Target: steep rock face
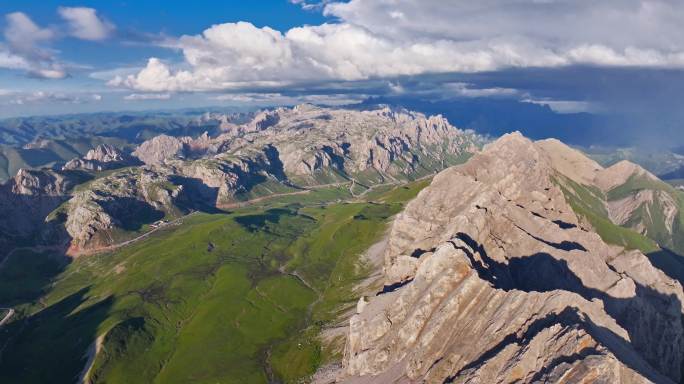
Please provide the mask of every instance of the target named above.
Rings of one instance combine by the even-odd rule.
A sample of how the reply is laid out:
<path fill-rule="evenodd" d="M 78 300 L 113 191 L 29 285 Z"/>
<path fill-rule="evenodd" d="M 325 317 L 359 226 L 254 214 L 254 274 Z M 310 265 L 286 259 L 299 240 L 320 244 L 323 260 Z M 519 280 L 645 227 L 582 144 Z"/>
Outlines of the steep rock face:
<path fill-rule="evenodd" d="M 189 161 L 165 159 L 164 165 L 138 167 L 120 171 L 95 181 L 79 189 L 67 203 L 65 227 L 71 238 L 71 254 L 75 255 L 82 251 L 103 248 L 126 239 L 122 231 L 137 231 L 144 225 L 164 218 L 168 220 L 194 209 L 213 207 L 234 203 L 238 194 L 247 193 L 256 185 L 267 180 L 284 183 L 281 165 L 274 159 L 273 148 L 267 147 L 260 151 L 246 152 L 231 156 L 223 155 Z"/>
<path fill-rule="evenodd" d="M 630 178 L 637 177 L 643 178 L 647 180 L 656 182 L 660 180 L 654 175 L 638 165 L 625 160 L 623 160 L 607 168 L 600 170 L 595 177 L 595 184 L 605 191 L 609 191 L 628 182 Z"/>
<path fill-rule="evenodd" d="M 166 160 L 180 157 L 185 157 L 186 153 L 186 147 L 194 140 L 190 137 L 174 137 L 166 135 L 159 135 L 142 143 L 133 153 L 134 156 L 147 165 L 162 165 Z"/>
<path fill-rule="evenodd" d="M 367 111 L 323 108 L 307 105 L 301 105 L 293 108 L 280 108 L 259 113 L 249 123 L 238 125 L 233 124 L 226 128 L 227 132 L 214 138 L 203 137 L 196 139 L 158 136 L 142 144 L 133 154 L 147 164 L 161 164 L 168 159 L 211 157 L 220 154 L 231 155 L 246 151 L 254 151 L 271 145 L 277 152 L 287 177 L 301 184 L 317 184 L 343 180 L 353 177 L 370 184 L 396 178 L 405 179 L 430 173 L 461 161 L 476 150 L 481 141 L 474 133 L 462 131 L 452 126 L 441 116 L 426 117 L 422 114 L 385 108 Z"/>
<path fill-rule="evenodd" d="M 97 161 L 102 162 L 113 162 L 120 161 L 124 160 L 124 154 L 116 148 L 112 146 L 104 144 L 105 145 L 100 145 L 93 149 L 88 152 L 85 157 L 85 160 Z"/>
<path fill-rule="evenodd" d="M 73 187 L 84 180 L 78 174 L 48 170 L 30 170 L 20 169 L 16 176 L 0 187 L 0 258 L 18 244 L 29 244 L 36 245 L 59 240 L 57 235 L 53 233 L 45 222 L 47 216 L 69 198 L 69 193 Z"/>
<path fill-rule="evenodd" d="M 302 105 L 291 109 L 276 109 L 277 118 L 271 118 L 268 128 L 248 133 L 244 138 L 248 143 L 272 143 L 282 155 L 285 172 L 291 177 L 305 181 L 315 177 L 318 172 L 331 171 L 362 179 L 368 178 L 374 181 L 396 178 L 404 179 L 412 175 L 428 173 L 456 162 L 463 156 L 476 151 L 477 137 L 452 126 L 441 116 L 427 117 L 421 114 L 404 111 L 396 111 L 388 108 L 366 111 L 320 108 L 308 105 Z"/>
<path fill-rule="evenodd" d="M 629 226 L 640 233 L 647 235 L 649 229 L 647 224 L 654 222 L 656 215 L 662 215 L 663 221 L 659 224 L 664 224 L 665 228 L 669 234 L 672 234 L 674 229 L 674 221 L 678 213 L 678 204 L 673 197 L 666 192 L 661 190 L 656 190 L 646 189 L 644 190 L 639 190 L 625 197 L 607 202 L 608 212 L 612 221 L 619 225 Z M 644 218 L 649 221 L 637 220 L 632 223 L 630 221 L 634 218 L 635 212 L 640 209 L 643 209 Z M 658 208 L 659 212 L 652 212 L 654 204 L 658 204 Z"/>
<path fill-rule="evenodd" d="M 76 170 L 78 169 L 94 171 L 99 171 L 118 168 L 132 163 L 131 159 L 124 153 L 115 147 L 107 144 L 102 144 L 91 150 L 82 158 L 77 158 L 70 161 L 65 164 L 62 169 L 65 170 Z"/>
<path fill-rule="evenodd" d="M 676 237 L 680 237 L 684 234 L 676 233 L 681 229 L 676 226 L 676 222 L 681 212 L 680 200 L 676 191 L 672 187 L 661 181 L 654 175 L 637 165 L 626 161 L 622 161 L 596 174 L 596 183 L 607 195 L 607 207 L 609 215 L 612 221 L 620 225 L 626 226 L 654 239 L 664 246 L 680 248 L 676 250 L 683 252 L 684 248 L 677 247 Z"/>
<path fill-rule="evenodd" d="M 246 125 L 244 132 L 250 132 L 261 131 L 266 129 L 278 123 L 280 119 L 280 114 L 287 110 L 283 108 L 280 108 L 273 111 L 264 111 L 257 114 L 251 122 Z"/>
<path fill-rule="evenodd" d="M 56 196 L 63 195 L 69 188 L 73 186 L 73 181 L 64 175 L 50 170 L 36 171 L 32 170 L 20 169 L 17 174 L 13 179 L 11 184 L 11 192 L 20 196 Z"/>
<path fill-rule="evenodd" d="M 652 266 L 644 254 L 605 244 L 597 234 L 583 227 L 554 180 L 559 173 L 556 161 L 540 146 L 516 134 L 505 136 L 466 163 L 441 172 L 394 221 L 385 255 L 385 288 L 351 319 L 345 358 L 347 382 L 503 382 L 678 382 L 684 353 L 684 332 L 681 321 L 683 293 L 680 284 Z"/>
<path fill-rule="evenodd" d="M 273 153 L 273 147 L 267 146 L 257 151 L 250 150 L 229 155 L 217 155 L 213 157 L 186 162 L 173 161 L 168 163 L 174 173 L 193 180 L 199 181 L 205 187 L 203 197 L 209 204 L 218 206 L 234 202 L 236 194 L 248 192 L 253 186 L 266 180 L 272 180 L 279 183 L 286 183 L 281 164 L 278 159 Z"/>
<path fill-rule="evenodd" d="M 144 224 L 165 218 L 172 218 L 184 213 L 175 205 L 182 196 L 183 186 L 172 183 L 170 174 L 145 168 L 131 170 L 123 171 L 95 181 L 75 193 L 67 203 L 65 209 L 66 219 L 64 226 L 71 239 L 70 246 L 70 253 L 74 254 L 84 250 L 108 246 L 116 242 L 118 230 L 136 231 L 140 229 Z"/>
<path fill-rule="evenodd" d="M 26 234 L 36 229 L 35 227 L 42 223 L 46 216 L 68 198 L 68 193 L 81 179 L 71 175 L 49 170 L 32 170 L 20 169 L 15 177 L 0 187 L 0 211 L 8 220 L 0 220 L 0 225 L 4 226 L 7 232 L 17 234 Z"/>

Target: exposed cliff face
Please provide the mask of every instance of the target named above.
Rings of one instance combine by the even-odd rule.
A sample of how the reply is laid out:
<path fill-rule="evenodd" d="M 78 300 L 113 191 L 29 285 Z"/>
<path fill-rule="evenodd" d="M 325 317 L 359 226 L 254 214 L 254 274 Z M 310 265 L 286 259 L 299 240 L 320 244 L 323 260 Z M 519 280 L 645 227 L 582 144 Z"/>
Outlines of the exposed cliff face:
<path fill-rule="evenodd" d="M 567 170 L 559 167 L 560 157 L 549 155 L 544 144 L 535 144 L 515 133 L 501 138 L 464 164 L 442 171 L 394 221 L 385 255 L 385 289 L 365 304 L 351 320 L 345 358 L 347 382 L 483 382 L 678 382 L 684 354 L 684 332 L 681 321 L 683 293 L 680 284 L 652 266 L 644 254 L 609 245 L 589 228 L 582 225 L 554 179 Z M 573 170 L 587 168 L 574 177 L 590 177 L 594 164 L 586 163 L 589 167 L 573 166 Z"/>
<path fill-rule="evenodd" d="M 340 181 L 352 177 L 368 183 L 372 183 L 395 178 L 404 179 L 429 173 L 461 161 L 476 150 L 480 140 L 476 135 L 459 130 L 451 125 L 441 116 L 427 117 L 421 114 L 404 111 L 394 111 L 388 108 L 366 111 L 321 108 L 309 105 L 302 105 L 292 108 L 281 108 L 257 114 L 251 122 L 241 125 L 231 125 L 227 133 L 211 139 L 205 136 L 196 139 L 159 136 L 142 144 L 133 154 L 148 164 L 159 164 L 173 158 L 203 157 L 208 158 L 218 154 L 233 154 L 272 146 L 277 152 L 287 177 L 301 184 L 314 184 L 337 177 Z"/>
<path fill-rule="evenodd" d="M 283 184 L 288 184 L 274 147 L 267 146 L 259 150 L 249 150 L 228 155 L 217 155 L 213 157 L 191 161 L 169 161 L 168 163 L 173 173 L 194 181 L 201 183 L 204 188 L 203 198 L 211 205 L 219 206 L 235 202 L 237 195 L 248 192 L 256 185 L 268 180 Z"/>
<path fill-rule="evenodd" d="M 81 174 L 46 170 L 32 170 L 20 169 L 16 176 L 0 187 L 0 245 L 4 249 L 0 252 L 0 256 L 10 251 L 12 244 L 21 243 L 30 240 L 33 244 L 40 243 L 47 234 L 43 233 L 46 229 L 45 218 L 62 203 L 68 199 L 70 190 L 79 183 L 85 181 Z"/>
<path fill-rule="evenodd" d="M 102 144 L 91 150 L 82 158 L 77 158 L 70 161 L 65 164 L 62 169 L 65 170 L 80 170 L 99 171 L 118 168 L 128 165 L 134 164 L 133 160 L 125 153 L 113 146 L 106 144 Z"/>
<path fill-rule="evenodd" d="M 57 196 L 62 195 L 74 185 L 74 181 L 63 174 L 49 170 L 39 171 L 20 169 L 9 185 L 12 193 L 20 197 L 39 196 Z"/>
<path fill-rule="evenodd" d="M 192 138 L 188 137 L 183 137 L 179 138 L 166 135 L 159 135 L 141 144 L 132 154 L 144 163 L 150 165 L 157 165 L 162 164 L 165 160 L 181 156 L 184 156 L 184 145 L 192 141 Z"/>
<path fill-rule="evenodd" d="M 19 235 L 27 234 L 34 230 L 36 226 L 43 222 L 46 216 L 68 198 L 68 193 L 81 179 L 72 175 L 48 170 L 41 171 L 20 169 L 16 176 L 4 185 L 0 186 L 0 210 L 6 219 L 0 222 L 7 232 Z"/>
<path fill-rule="evenodd" d="M 606 194 L 606 205 L 609 216 L 613 222 L 633 229 L 642 234 L 651 238 L 656 241 L 662 246 L 672 249 L 679 253 L 684 253 L 684 212 L 682 212 L 684 201 L 683 195 L 678 191 L 639 166 L 628 162 L 622 161 L 606 169 L 597 175 L 596 182 Z"/>
<path fill-rule="evenodd" d="M 195 160 L 165 160 L 163 165 L 146 166 L 122 170 L 81 187 L 65 205 L 65 228 L 71 239 L 70 254 L 77 255 L 81 252 L 106 247 L 122 241 L 121 231 L 138 231 L 145 225 L 161 219 L 170 220 L 193 209 L 201 209 L 234 203 L 240 194 L 247 194 L 254 186 L 269 180 L 282 184 L 286 182 L 282 173 L 282 165 L 278 163 L 271 147 L 266 147 L 259 151 L 242 153 L 238 155 L 221 155 Z"/>
<path fill-rule="evenodd" d="M 206 133 L 195 138 L 160 135 L 142 143 L 132 154 L 144 166 L 120 170 L 80 187 L 77 192 L 55 191 L 61 198 L 34 216 L 41 221 L 67 199 L 68 203 L 49 218 L 52 225 L 62 223 L 71 240 L 72 251 L 104 247 L 121 241 L 125 232 L 134 232 L 157 219 L 204 207 L 230 206 L 239 200 L 281 192 L 288 192 L 308 186 L 352 181 L 366 186 L 389 181 L 413 179 L 440 170 L 449 165 L 463 161 L 475 151 L 482 140 L 475 134 L 458 130 L 440 116 L 427 117 L 417 113 L 391 110 L 387 108 L 367 111 L 321 108 L 306 104 L 292 108 L 283 108 L 257 113 L 250 121 L 218 116 L 206 116 L 220 122 L 222 134 L 212 138 Z M 133 159 L 111 146 L 101 145 L 87 153 L 84 157 L 69 162 L 63 169 L 97 171 L 134 164 Z M 53 180 L 56 189 L 62 181 Z"/>
<path fill-rule="evenodd" d="M 70 253 L 75 254 L 80 251 L 111 245 L 117 241 L 117 231 L 124 230 L 132 231 L 139 230 L 145 223 L 149 223 L 162 219 L 172 219 L 184 212 L 177 205 L 183 197 L 183 186 L 174 184 L 171 175 L 161 170 L 156 171 L 146 168 L 140 168 L 122 171 L 95 181 L 75 193 L 65 206 L 66 221 L 64 225 L 71 238 Z"/>
<path fill-rule="evenodd" d="M 324 109 L 306 105 L 293 108 L 277 110 L 277 118 L 271 118 L 268 128 L 255 131 L 244 135 L 248 143 L 272 143 L 280 153 L 285 172 L 292 179 L 313 183 L 319 173 L 332 172 L 349 176 L 365 182 L 374 182 L 394 178 L 405 179 L 414 175 L 426 174 L 454 163 L 476 150 L 477 137 L 452 127 L 442 116 L 426 117 L 420 114 L 403 111 L 394 111 L 387 108 L 369 111 L 356 111 L 340 109 Z M 236 142 L 235 147 L 247 145 L 243 142 Z"/>

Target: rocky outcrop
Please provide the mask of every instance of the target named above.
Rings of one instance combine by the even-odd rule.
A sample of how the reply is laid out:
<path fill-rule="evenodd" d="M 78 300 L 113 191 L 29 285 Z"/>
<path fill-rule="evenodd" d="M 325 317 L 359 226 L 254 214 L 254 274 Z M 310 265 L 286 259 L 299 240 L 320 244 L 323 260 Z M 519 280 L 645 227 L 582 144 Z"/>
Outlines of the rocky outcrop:
<path fill-rule="evenodd" d="M 555 180 L 559 176 L 558 157 L 549 156 L 543 145 L 533 143 L 516 133 L 501 138 L 462 165 L 444 170 L 395 218 L 385 255 L 385 287 L 351 318 L 344 363 L 347 382 L 505 383 L 510 382 L 679 382 L 684 352 L 684 332 L 681 321 L 683 293 L 680 284 L 652 266 L 644 254 L 606 244 L 595 232 L 581 224 Z"/>
<path fill-rule="evenodd" d="M 74 180 L 61 173 L 49 170 L 34 170 L 20 169 L 9 185 L 11 192 L 16 195 L 22 197 L 55 196 L 64 195 L 74 184 Z"/>
<path fill-rule="evenodd" d="M 11 250 L 14 244 L 28 242 L 37 245 L 47 241 L 57 241 L 46 224 L 46 217 L 69 198 L 69 194 L 73 187 L 85 180 L 82 175 L 77 173 L 46 170 L 32 170 L 20 169 L 14 178 L 0 186 L 0 258 Z"/>
<path fill-rule="evenodd" d="M 71 254 L 76 255 L 84 251 L 104 248 L 126 239 L 126 232 L 137 232 L 145 225 L 161 219 L 170 220 L 191 210 L 218 207 L 234 203 L 240 194 L 246 194 L 256 185 L 268 180 L 285 184 L 281 166 L 274 157 L 273 147 L 265 147 L 261 151 L 245 152 L 233 156 L 223 155 L 195 160 L 165 160 L 163 165 L 138 167 L 120 171 L 99 179 L 79 189 L 67 203 L 65 227 L 71 238 Z"/>
<path fill-rule="evenodd" d="M 188 137 L 181 137 L 179 138 L 166 135 L 160 135 L 144 142 L 133 152 L 133 156 L 137 157 L 139 160 L 148 165 L 157 165 L 162 164 L 165 160 L 184 156 L 184 145 L 192 141 L 192 138 Z"/>
<path fill-rule="evenodd" d="M 64 225 L 71 239 L 69 253 L 74 255 L 81 251 L 109 246 L 122 239 L 121 231 L 138 231 L 145 224 L 164 219 L 171 219 L 184 213 L 178 203 L 183 197 L 183 186 L 174 184 L 170 174 L 145 168 L 139 168 L 119 172 L 93 182 L 75 193 L 66 205 L 65 211 L 66 219 Z"/>
<path fill-rule="evenodd" d="M 270 180 L 283 184 L 288 183 L 273 147 L 267 146 L 260 150 L 239 152 L 232 155 L 218 155 L 208 158 L 185 162 L 177 161 L 168 163 L 173 173 L 202 184 L 204 190 L 199 192 L 203 199 L 211 205 L 219 206 L 235 202 L 236 196 L 242 193 L 247 193 L 256 185 L 265 181 Z"/>
<path fill-rule="evenodd" d="M 648 235 L 649 228 L 646 224 L 655 222 L 657 215 L 662 215 L 662 223 L 669 234 L 672 234 L 674 229 L 674 222 L 678 213 L 678 205 L 674 198 L 665 191 L 646 189 L 640 190 L 623 198 L 607 202 L 608 212 L 612 221 L 619 225 L 629 226 L 641 234 Z M 642 215 L 644 220 L 640 220 L 630 223 L 638 209 L 643 209 Z M 660 212 L 651 212 L 656 209 Z M 658 204 L 657 208 L 653 204 Z"/>
<path fill-rule="evenodd" d="M 594 201 L 590 203 L 594 212 L 615 224 L 629 228 L 655 241 L 659 246 L 668 248 L 680 253 L 684 253 L 684 226 L 680 225 L 684 220 L 682 209 L 682 201 L 675 189 L 638 165 L 623 160 L 607 168 L 604 168 L 578 151 L 570 148 L 556 140 L 546 140 L 535 143 L 549 159 L 559 174 L 586 188 L 586 194 L 573 192 L 576 199 L 583 200 L 589 199 Z M 566 185 L 571 192 L 574 188 L 570 185 Z"/>
<path fill-rule="evenodd" d="M 674 222 L 679 212 L 679 204 L 671 187 L 660 180 L 654 175 L 637 165 L 626 161 L 621 161 L 597 173 L 594 183 L 607 194 L 606 205 L 611 221 L 619 225 L 628 226 L 645 235 L 649 235 L 649 230 L 654 225 L 663 225 L 670 236 L 674 233 Z M 625 193 L 614 193 L 621 187 L 625 189 Z M 635 184 L 630 187 L 629 183 Z"/>
<path fill-rule="evenodd" d="M 0 225 L 4 226 L 6 231 L 20 235 L 34 232 L 39 225 L 44 221 L 45 217 L 62 203 L 67 200 L 69 191 L 83 179 L 72 174 L 58 172 L 50 170 L 32 170 L 20 169 L 15 177 L 4 185 L 0 186 L 0 211 L 7 220 L 0 221 Z"/>
<path fill-rule="evenodd" d="M 657 177 L 638 165 L 625 160 L 623 160 L 607 168 L 602 169 L 595 174 L 594 179 L 594 183 L 603 190 L 607 192 L 626 183 L 631 177 L 642 177 L 651 181 L 658 181 Z"/>
<path fill-rule="evenodd" d="M 79 170 L 100 171 L 114 169 L 134 164 L 131 158 L 126 154 L 117 148 L 107 144 L 102 144 L 91 150 L 82 158 L 77 158 L 70 161 L 65 164 L 62 169 L 65 170 Z"/>
<path fill-rule="evenodd" d="M 292 108 L 279 108 L 258 113 L 246 122 L 242 116 L 207 115 L 202 118 L 219 122 L 221 134 L 212 138 L 207 132 L 197 137 L 157 136 L 140 144 L 130 157 L 110 145 L 101 145 L 64 166 L 64 170 L 94 171 L 113 170 L 140 161 L 145 165 L 116 170 L 78 188 L 78 192 L 54 191 L 60 198 L 32 217 L 42 221 L 49 215 L 50 225 L 62 226 L 70 240 L 72 255 L 84 250 L 102 248 L 135 236 L 144 226 L 164 217 L 174 217 L 187 210 L 231 206 L 238 201 L 276 193 L 290 192 L 313 185 L 324 185 L 350 181 L 367 186 L 388 181 L 412 179 L 435 172 L 451 164 L 461 162 L 478 149 L 481 139 L 475 134 L 457 129 L 440 116 L 429 117 L 408 111 L 385 108 L 365 111 L 322 108 L 309 105 L 302 105 Z M 56 179 L 48 183 L 59 190 L 61 181 Z M 15 183 L 16 188 L 24 188 L 22 183 Z M 55 211 L 66 199 L 66 204 Z M 32 181 L 26 181 L 28 189 Z"/>
<path fill-rule="evenodd" d="M 315 107 L 311 105 L 300 105 L 293 108 L 280 108 L 259 113 L 249 122 L 241 125 L 226 125 L 226 132 L 214 138 L 203 136 L 197 139 L 159 136 L 147 141 L 137 148 L 134 155 L 147 164 L 161 164 L 173 158 L 209 158 L 223 154 L 232 155 L 246 151 L 257 151 L 266 146 L 272 146 L 278 153 L 287 177 L 301 184 L 313 184 L 356 178 L 368 183 L 379 182 L 388 179 L 406 179 L 427 174 L 462 161 L 477 149 L 482 140 L 475 134 L 457 129 L 441 116 L 425 116 L 418 113 L 387 108 L 364 111 Z"/>
<path fill-rule="evenodd" d="M 244 141 L 236 141 L 234 147 L 258 144 L 263 145 L 270 143 L 279 151 L 286 174 L 291 178 L 305 182 L 314 182 L 319 174 L 329 172 L 364 180 L 378 181 L 397 178 L 402 179 L 433 172 L 460 161 L 477 150 L 478 137 L 471 133 L 462 131 L 452 126 L 441 116 L 426 117 L 422 114 L 387 108 L 365 111 L 320 108 L 309 105 L 301 105 L 291 109 L 279 109 L 273 112 L 278 116 L 268 118 L 267 128 L 245 134 Z"/>

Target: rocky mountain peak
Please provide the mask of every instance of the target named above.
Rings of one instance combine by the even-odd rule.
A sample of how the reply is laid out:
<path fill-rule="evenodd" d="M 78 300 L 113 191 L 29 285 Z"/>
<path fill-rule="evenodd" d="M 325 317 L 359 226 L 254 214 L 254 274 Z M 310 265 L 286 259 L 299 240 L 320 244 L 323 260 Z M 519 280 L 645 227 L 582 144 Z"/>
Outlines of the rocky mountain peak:
<path fill-rule="evenodd" d="M 86 160 L 105 162 L 109 162 L 124 161 L 124 154 L 120 150 L 113 146 L 106 144 L 100 144 L 96 148 L 89 150 L 84 158 Z"/>
<path fill-rule="evenodd" d="M 596 181 L 603 191 L 608 191 L 619 185 L 624 184 L 630 178 L 634 176 L 642 176 L 652 180 L 657 180 L 657 177 L 638 165 L 627 160 L 623 160 L 601 171 L 596 177 Z"/>
<path fill-rule="evenodd" d="M 183 155 L 184 144 L 191 142 L 193 138 L 187 137 L 174 137 L 166 135 L 159 135 L 142 143 L 132 154 L 144 163 L 150 165 L 157 165 L 161 164 L 167 159 Z"/>
<path fill-rule="evenodd" d="M 62 194 L 62 198 L 49 206 L 52 210 L 65 199 L 69 199 L 51 219 L 57 225 L 63 225 L 71 245 L 70 254 L 74 255 L 109 246 L 114 240 L 112 234 L 123 230 L 139 230 L 146 222 L 138 222 L 131 217 L 153 218 L 176 217 L 191 208 L 225 207 L 250 197 L 323 185 L 351 184 L 361 188 L 369 188 L 375 184 L 412 180 L 462 162 L 479 148 L 482 139 L 473 133 L 457 129 L 440 116 L 428 117 L 414 112 L 371 110 L 364 111 L 302 105 L 292 108 L 280 108 L 259 112 L 248 123 L 235 119 L 231 129 L 212 137 L 207 132 L 197 137 L 160 135 L 143 142 L 132 153 L 143 165 L 133 161 L 124 153 L 111 146 L 98 146 L 82 158 L 71 160 L 64 170 L 98 170 L 121 168 L 115 172 L 102 175 L 77 191 Z M 142 165 L 125 167 L 121 165 Z"/>
<path fill-rule="evenodd" d="M 10 183 L 12 192 L 17 195 L 63 195 L 70 185 L 69 180 L 62 175 L 56 172 L 45 170 L 36 170 L 20 169 Z"/>
<path fill-rule="evenodd" d="M 589 185 L 593 184 L 596 178 L 597 172 L 601 171 L 603 167 L 576 149 L 570 147 L 556 139 L 537 140 L 536 145 L 544 151 L 552 166 L 563 175 L 580 184 Z"/>
<path fill-rule="evenodd" d="M 314 111 L 320 111 L 322 108 L 310 103 L 303 103 L 297 105 L 292 108 L 292 111 L 296 113 L 304 113 Z"/>
<path fill-rule="evenodd" d="M 363 111 L 320 107 L 304 104 L 291 108 L 280 108 L 260 112 L 250 121 L 214 138 L 205 137 L 196 139 L 159 136 L 149 140 L 139 146 L 133 154 L 147 164 L 158 165 L 172 158 L 208 158 L 224 155 L 234 155 L 247 150 L 255 153 L 265 146 L 272 146 L 281 155 L 285 173 L 292 177 L 312 183 L 323 173 L 333 172 L 329 177 L 344 179 L 344 174 L 367 173 L 366 177 L 380 180 L 417 172 L 416 167 L 420 157 L 430 158 L 441 166 L 466 153 L 476 151 L 479 140 L 474 134 L 461 131 L 449 124 L 447 120 L 440 116 L 427 117 L 422 114 L 385 108 Z"/>
<path fill-rule="evenodd" d="M 607 382 L 671 382 L 680 380 L 680 366 L 684 356 L 684 330 L 680 322 L 684 295 L 680 284 L 652 265 L 643 253 L 606 244 L 599 235 L 581 223 L 557 182 L 560 159 L 581 160 L 572 151 L 553 142 L 534 143 L 514 132 L 490 144 L 464 164 L 443 170 L 393 222 L 385 254 L 384 287 L 351 318 L 345 358 L 347 381 L 353 382 L 428 382 L 500 382 L 591 381 L 598 377 Z M 550 146 L 561 151 L 549 154 Z"/>
<path fill-rule="evenodd" d="M 99 171 L 118 168 L 128 165 L 132 165 L 135 162 L 130 157 L 130 156 L 114 146 L 106 144 L 101 144 L 96 147 L 88 151 L 84 157 L 72 159 L 63 166 L 61 170 L 82 170 Z"/>

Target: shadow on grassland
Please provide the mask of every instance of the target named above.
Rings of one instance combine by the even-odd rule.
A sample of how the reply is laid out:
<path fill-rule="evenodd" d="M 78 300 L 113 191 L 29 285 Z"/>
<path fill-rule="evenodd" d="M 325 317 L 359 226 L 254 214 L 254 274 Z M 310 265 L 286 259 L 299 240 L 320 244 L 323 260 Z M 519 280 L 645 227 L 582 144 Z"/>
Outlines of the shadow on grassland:
<path fill-rule="evenodd" d="M 84 353 L 95 339 L 98 327 L 106 317 L 114 301 L 111 297 L 85 304 L 91 300 L 87 295 L 89 288 L 85 288 L 64 298 L 55 304 L 26 318 L 10 323 L 0 337 L 1 352 L 0 357 L 0 383 L 68 383 L 76 381 L 86 361 Z"/>

